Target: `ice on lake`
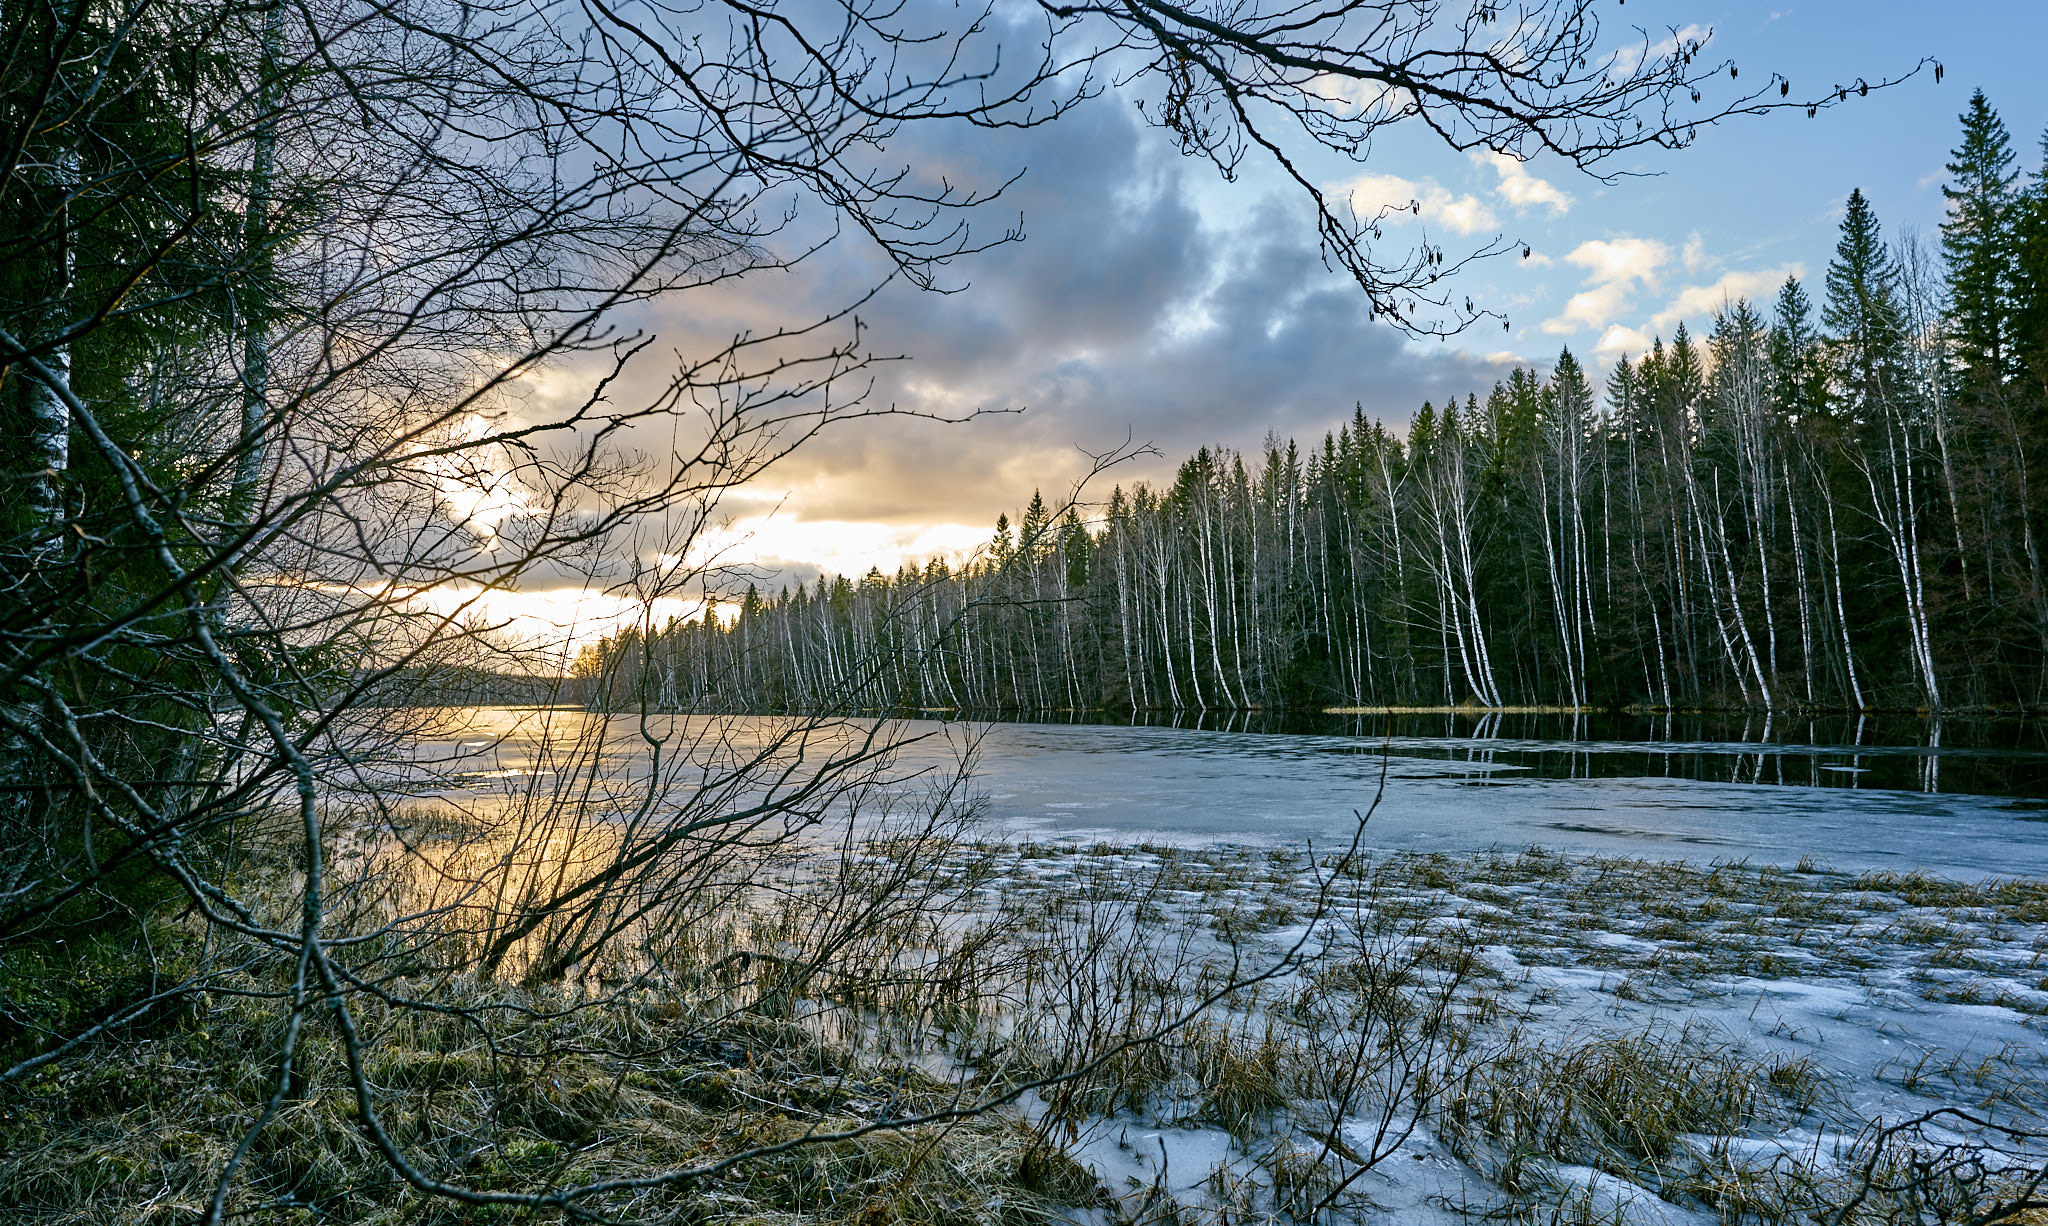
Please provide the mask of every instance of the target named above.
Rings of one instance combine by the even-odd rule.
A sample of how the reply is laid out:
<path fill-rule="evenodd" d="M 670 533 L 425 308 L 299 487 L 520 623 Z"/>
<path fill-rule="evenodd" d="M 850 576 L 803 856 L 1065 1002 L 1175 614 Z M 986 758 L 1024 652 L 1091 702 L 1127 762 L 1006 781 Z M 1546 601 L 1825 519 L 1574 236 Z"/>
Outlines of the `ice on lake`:
<path fill-rule="evenodd" d="M 1325 844 L 1346 839 L 1386 782 L 1365 841 L 1376 848 L 1461 853 L 1499 845 L 1648 858 L 1793 864 L 1808 856 L 1842 869 L 1920 869 L 1952 875 L 2048 875 L 2048 818 L 2037 799 L 1945 789 L 1991 779 L 2002 785 L 2048 764 L 2048 755 L 1984 748 L 1727 739 L 1655 740 L 1487 735 L 1335 735 L 1109 725 L 907 721 L 897 730 L 913 739 L 899 759 L 905 772 L 948 770 L 969 741 L 977 744 L 976 784 L 996 833 L 1012 839 L 1200 844 Z M 466 766 L 473 780 L 540 765 L 533 714 L 490 708 L 424 748 L 428 756 Z M 638 720 L 616 717 L 605 740 L 622 761 L 640 752 Z M 703 717 L 663 717 L 649 724 L 658 735 L 680 738 L 705 726 Z M 759 737 L 773 722 L 744 717 L 717 722 L 740 742 Z"/>

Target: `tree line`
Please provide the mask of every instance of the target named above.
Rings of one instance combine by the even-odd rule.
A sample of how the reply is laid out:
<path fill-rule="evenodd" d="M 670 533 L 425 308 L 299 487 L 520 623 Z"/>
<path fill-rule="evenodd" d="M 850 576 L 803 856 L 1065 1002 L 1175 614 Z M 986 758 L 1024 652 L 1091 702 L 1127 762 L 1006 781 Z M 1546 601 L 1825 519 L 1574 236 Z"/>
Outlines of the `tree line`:
<path fill-rule="evenodd" d="M 1034 498 L 974 559 L 827 578 L 766 597 L 750 586 L 737 609 L 628 631 L 584 651 L 575 672 L 589 702 L 662 706 L 1203 710 L 1342 704 L 1789 709 L 2035 707 L 2048 687 L 2048 590 L 2042 559 L 2048 476 L 2033 469 L 2048 431 L 2048 163 L 2023 179 L 2003 123 L 1980 91 L 1963 114 L 1938 245 L 1910 233 L 1887 236 L 1862 191 L 1851 192 L 1817 307 L 1806 286 L 1789 278 L 1772 304 L 1727 303 L 1702 336 L 1684 326 L 1595 382 L 1568 349 L 1546 374 L 1519 368 L 1485 394 L 1423 403 L 1403 436 L 1362 411 L 1314 444 L 1268 437 L 1255 453 L 1204 447 L 1163 487 L 1119 487 L 1089 514 Z"/>

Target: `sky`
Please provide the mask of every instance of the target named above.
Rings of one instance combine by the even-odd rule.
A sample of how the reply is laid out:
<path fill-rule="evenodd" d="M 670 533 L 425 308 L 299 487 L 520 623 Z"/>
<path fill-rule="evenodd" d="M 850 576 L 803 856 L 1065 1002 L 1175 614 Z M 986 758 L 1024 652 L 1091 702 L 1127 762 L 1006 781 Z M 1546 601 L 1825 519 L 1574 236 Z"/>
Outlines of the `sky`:
<path fill-rule="evenodd" d="M 1609 166 L 1628 175 L 1605 185 L 1557 159 L 1514 160 L 1453 153 L 1420 129 L 1383 138 L 1365 166 L 1334 160 L 1311 171 L 1361 202 L 1421 200 L 1421 218 L 1386 233 L 1390 245 L 1428 238 L 1456 255 L 1503 236 L 1518 250 L 1464 270 L 1453 290 L 1507 316 L 1446 340 L 1413 340 L 1369 316 L 1364 294 L 1322 264 L 1305 207 L 1269 167 L 1252 162 L 1234 183 L 1177 153 L 1113 90 L 1036 131 L 934 130 L 909 133 L 891 149 L 920 173 L 986 187 L 1025 172 L 978 221 L 997 228 L 1021 221 L 1024 237 L 948 267 L 946 295 L 893 284 L 859 311 L 867 343 L 902 359 L 877 371 L 870 403 L 974 420 L 956 424 L 904 418 L 829 431 L 726 500 L 718 543 L 760 564 L 765 587 L 970 551 L 1037 489 L 1063 500 L 1094 454 L 1129 443 L 1157 449 L 1094 480 L 1082 498 L 1105 500 L 1112 482 L 1160 481 L 1200 445 L 1255 451 L 1269 432 L 1311 443 L 1362 409 L 1399 429 L 1423 400 L 1481 394 L 1516 364 L 1545 368 L 1567 346 L 1598 373 L 1684 322 L 1702 332 L 1723 302 L 1746 295 L 1766 307 L 1788 274 L 1806 279 L 1816 301 L 1849 190 L 1862 187 L 1890 235 L 1938 240 L 1945 170 L 1971 90 L 1982 88 L 2009 128 L 2021 168 L 2038 169 L 2048 104 L 2040 57 L 2048 36 L 2048 0 L 1956 0 L 1937 7 L 1905 0 L 1639 0 L 1602 6 L 1607 30 L 1713 32 L 1706 57 L 1735 60 L 1746 84 L 1782 72 L 1796 95 L 1907 72 L 1924 56 L 1945 67 L 1808 119 L 1800 111 L 1727 121 L 1681 152 L 1653 151 Z M 789 276 L 737 282 L 708 314 L 702 299 L 654 309 L 645 326 L 679 347 L 735 329 L 796 322 L 858 297 L 882 267 L 858 242 L 837 242 Z M 574 603 L 556 591 L 528 598 L 556 612 Z"/>

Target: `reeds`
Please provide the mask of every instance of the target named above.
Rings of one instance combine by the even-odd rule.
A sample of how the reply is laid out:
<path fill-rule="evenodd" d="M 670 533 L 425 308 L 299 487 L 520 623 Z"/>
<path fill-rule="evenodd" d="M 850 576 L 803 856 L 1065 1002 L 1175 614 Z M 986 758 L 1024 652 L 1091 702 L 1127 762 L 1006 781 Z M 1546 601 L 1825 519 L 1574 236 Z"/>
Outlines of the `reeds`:
<path fill-rule="evenodd" d="M 1854 978 L 1870 957 L 1906 968 L 1893 983 L 1933 995 L 1967 975 L 2019 994 L 2038 891 L 2026 882 L 1949 883 L 1930 878 L 1566 858 L 1542 851 L 1323 860 L 1271 849 L 1071 848 L 977 844 L 961 811 L 946 804 L 878 811 L 872 823 L 793 853 L 724 859 L 724 884 L 647 913 L 564 977 L 534 977 L 524 952 L 484 974 L 491 932 L 390 928 L 352 947 L 363 986 L 351 999 L 361 1067 L 331 1026 L 310 1027 L 282 1092 L 276 1055 L 287 1018 L 288 963 L 254 957 L 178 1008 L 138 1020 L 87 1058 L 49 1067 L 0 1103 L 0 1201 L 24 1222 L 191 1222 L 229 1168 L 228 1213 L 255 1221 L 454 1222 L 472 1211 L 398 1179 L 363 1127 L 362 1098 L 417 1169 L 482 1193 L 600 1185 L 575 1207 L 625 1220 L 1033 1224 L 1084 1211 L 1105 1222 L 1371 1221 L 1392 1160 L 1436 1154 L 1466 1180 L 1456 1202 L 1494 1221 L 1621 1223 L 1672 1200 L 1734 1223 L 1960 1221 L 1987 1205 L 2028 1204 L 2020 1160 L 2044 1102 L 2044 1065 L 2026 1045 L 1919 1053 L 1875 1071 L 1882 1085 L 1983 1113 L 1975 1138 L 1900 1132 L 1847 1115 L 1836 1084 L 1810 1057 L 1740 1042 L 1716 1027 L 1637 1014 L 1717 997 L 1725 977 L 1767 970 Z M 1169 1179 L 1159 1161 L 1125 1184 L 1078 1160 L 1093 1135 L 1134 1122 L 1225 1138 L 1228 1157 Z M 1608 1020 L 1537 1026 L 1566 1000 L 1532 970 L 1570 962 L 1602 974 Z M 366 873 L 343 914 L 358 932 L 402 912 L 399 886 Z M 237 871 L 258 906 L 289 913 L 291 865 L 252 861 Z M 463 822 L 420 811 L 408 832 L 468 839 Z M 1795 1126 L 1833 1142 L 1771 1145 Z M 559 951 L 580 938 L 536 929 L 535 940 Z"/>

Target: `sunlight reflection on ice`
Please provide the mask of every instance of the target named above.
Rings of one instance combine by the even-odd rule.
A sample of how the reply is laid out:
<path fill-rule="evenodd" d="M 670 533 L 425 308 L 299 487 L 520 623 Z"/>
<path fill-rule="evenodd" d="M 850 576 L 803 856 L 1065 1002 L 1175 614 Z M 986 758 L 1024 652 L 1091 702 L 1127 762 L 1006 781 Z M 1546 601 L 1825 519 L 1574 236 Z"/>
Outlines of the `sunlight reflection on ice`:
<path fill-rule="evenodd" d="M 909 720 L 900 729 L 924 737 L 902 752 L 903 771 L 947 770 L 969 731 L 982 731 L 977 786 L 995 831 L 1013 838 L 1210 843 L 1327 843 L 1348 838 L 1355 813 L 1368 808 L 1384 774 L 1388 793 L 1368 832 L 1372 847 L 1451 851 L 1536 844 L 1574 852 L 1698 860 L 1739 859 L 1790 864 L 1810 853 L 1840 867 L 1918 867 L 1961 875 L 2048 874 L 2048 828 L 2020 802 L 1989 797 L 1828 786 L 1739 783 L 1684 777 L 1707 754 L 1813 753 L 1808 747 L 1733 743 L 1480 742 L 1418 737 L 1393 739 L 1203 731 L 1170 728 L 1027 724 L 968 725 Z M 469 782 L 541 769 L 529 714 L 483 711 L 475 722 L 421 748 L 422 759 L 451 763 Z M 1565 753 L 1585 762 L 1586 778 L 1544 777 L 1513 757 L 1538 752 Z M 606 735 L 607 751 L 626 772 L 642 748 L 635 720 L 617 720 Z M 770 722 L 742 717 L 725 724 L 740 741 L 759 736 Z M 1893 754 L 1925 757 L 1925 747 L 1854 750 L 1866 763 Z M 700 726 L 704 717 L 659 717 L 650 725 L 673 732 Z M 1815 771 L 1856 778 L 1868 766 L 1827 764 Z M 1660 763 L 1671 775 L 1629 774 L 1646 762 Z M 479 734 L 491 736 L 488 753 L 477 752 Z"/>

